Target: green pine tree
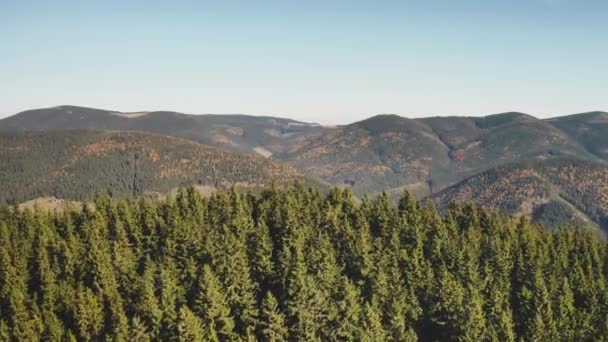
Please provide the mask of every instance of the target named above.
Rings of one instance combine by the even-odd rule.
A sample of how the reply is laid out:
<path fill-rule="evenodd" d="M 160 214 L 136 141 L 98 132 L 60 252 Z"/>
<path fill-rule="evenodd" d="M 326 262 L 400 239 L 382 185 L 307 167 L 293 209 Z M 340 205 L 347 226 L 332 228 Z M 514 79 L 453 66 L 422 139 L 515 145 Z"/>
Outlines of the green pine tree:
<path fill-rule="evenodd" d="M 276 299 L 271 292 L 267 292 L 262 302 L 259 329 L 259 339 L 264 341 L 275 342 L 287 341 L 288 330 L 285 324 L 285 316 L 280 310 Z"/>
<path fill-rule="evenodd" d="M 199 283 L 199 289 L 194 300 L 193 310 L 201 319 L 203 324 L 204 340 L 209 341 L 231 341 L 236 339 L 235 326 L 228 302 L 222 291 L 220 282 L 209 265 L 204 265 L 202 270 L 201 279 Z"/>
<path fill-rule="evenodd" d="M 183 342 L 201 342 L 205 341 L 205 337 L 203 325 L 200 319 L 186 306 L 182 306 L 179 311 L 179 315 L 177 327 L 177 331 L 178 341 Z"/>

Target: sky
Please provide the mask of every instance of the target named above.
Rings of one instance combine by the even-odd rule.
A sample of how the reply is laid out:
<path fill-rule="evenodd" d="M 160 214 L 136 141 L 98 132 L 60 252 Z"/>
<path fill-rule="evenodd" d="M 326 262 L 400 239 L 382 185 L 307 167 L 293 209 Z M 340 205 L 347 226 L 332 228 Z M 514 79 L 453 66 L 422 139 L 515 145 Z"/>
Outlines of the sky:
<path fill-rule="evenodd" d="M 358 1 L 324 0 L 190 1 L 0 0 L 0 118 L 28 109 L 69 104 L 122 111 L 169 110 L 195 114 L 212 113 L 274 115 L 327 124 L 350 123 L 376 114 L 391 113 L 409 117 L 460 115 L 473 116 L 519 110 L 542 118 L 608 108 L 608 0 L 444 0 Z"/>

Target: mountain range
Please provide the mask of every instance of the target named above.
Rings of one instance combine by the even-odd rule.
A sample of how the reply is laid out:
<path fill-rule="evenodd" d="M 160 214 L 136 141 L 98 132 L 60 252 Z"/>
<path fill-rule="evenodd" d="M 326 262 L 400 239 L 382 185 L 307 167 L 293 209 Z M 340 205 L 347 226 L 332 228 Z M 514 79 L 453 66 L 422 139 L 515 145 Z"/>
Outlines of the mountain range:
<path fill-rule="evenodd" d="M 255 152 L 266 157 L 288 150 L 292 145 L 305 140 L 307 137 L 323 130 L 320 125 L 300 122 L 295 120 L 272 117 L 260 117 L 244 115 L 191 115 L 167 111 L 145 111 L 130 113 L 73 106 L 59 106 L 57 107 L 29 110 L 7 118 L 0 121 L 0 130 L 38 130 L 71 129 L 120 130 L 136 130 L 183 138 L 237 152 Z"/>
<path fill-rule="evenodd" d="M 278 172 L 286 179 L 301 179 L 334 185 L 352 187 L 357 195 L 374 194 L 384 190 L 396 196 L 407 189 L 420 198 L 428 198 L 444 208 L 450 200 L 463 199 L 485 206 L 532 217 L 547 224 L 568 221 L 604 225 L 608 212 L 608 205 L 604 197 L 608 156 L 608 112 L 592 112 L 548 119 L 539 119 L 527 114 L 514 112 L 477 117 L 438 117 L 411 119 L 395 115 L 379 115 L 347 125 L 330 127 L 283 118 L 240 115 L 191 115 L 165 111 L 128 113 L 71 106 L 60 106 L 26 111 L 0 121 L 1 139 L 8 139 L 55 140 L 67 134 L 74 139 L 62 147 L 66 157 L 80 152 L 77 148 L 69 147 L 80 143 L 75 136 L 99 139 L 105 134 L 142 139 L 156 139 L 154 143 L 128 145 L 124 151 L 140 150 L 145 146 L 165 145 L 168 149 L 159 151 L 161 156 L 169 156 L 183 150 L 187 140 L 197 143 L 196 148 L 232 156 L 228 164 L 234 165 L 239 158 L 244 158 L 251 167 L 240 169 L 239 176 L 254 174 L 254 184 L 268 183 L 269 179 L 262 169 L 272 166 L 290 171 Z M 209 176 L 200 166 L 193 166 L 191 175 L 164 183 L 152 177 L 145 187 L 157 191 L 188 182 L 207 184 L 219 176 Z M 25 192 L 18 189 L 6 196 L 8 202 L 46 194 L 47 190 Z M 3 174 L 12 174 L 6 167 L 17 157 L 3 150 Z M 219 172 L 230 182 L 243 182 L 243 178 L 235 178 L 234 174 Z M 109 177 L 130 184 L 122 178 L 131 175 L 127 172 Z M 563 213 L 556 222 L 550 221 L 552 211 Z M 51 173 L 61 166 L 50 162 L 46 172 Z M 18 154 L 34 156 L 32 149 Z M 124 185 L 125 193 L 134 190 Z M 72 198 L 79 190 L 67 194 Z M 93 172 L 83 177 L 95 177 Z M 123 131 L 139 131 L 128 134 Z M 124 132 L 102 132 L 108 130 Z M 3 185 L 10 177 L 2 180 Z"/>

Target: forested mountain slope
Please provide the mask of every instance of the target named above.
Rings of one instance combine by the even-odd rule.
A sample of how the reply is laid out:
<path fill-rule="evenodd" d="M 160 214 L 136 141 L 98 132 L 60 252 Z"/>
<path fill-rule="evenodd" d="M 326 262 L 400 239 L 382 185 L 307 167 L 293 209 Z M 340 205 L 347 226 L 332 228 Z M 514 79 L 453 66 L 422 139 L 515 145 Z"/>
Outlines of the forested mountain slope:
<path fill-rule="evenodd" d="M 165 192 L 180 185 L 198 184 L 213 187 L 228 187 L 232 185 L 248 189 L 257 189 L 269 185 L 274 181 L 283 184 L 296 181 L 309 182 L 302 172 L 282 162 L 251 155 L 239 155 L 187 140 L 147 133 L 119 131 L 63 130 L 59 131 L 0 132 L 0 203 L 16 203 L 38 197 L 53 196 L 60 198 L 81 200 L 90 198 L 97 192 L 110 193 L 114 196 L 121 197 L 134 195 L 138 196 L 148 192 Z"/>
<path fill-rule="evenodd" d="M 300 122 L 294 120 L 271 117 L 264 117 L 241 115 L 191 115 L 166 111 L 158 111 L 129 113 L 73 106 L 59 106 L 48 108 L 36 109 L 23 112 L 0 121 L 0 130 L 39 130 L 72 129 L 123 130 L 133 130 L 144 131 L 185 138 L 213 146 L 239 152 L 258 153 L 265 156 L 286 151 L 291 145 L 319 132 L 324 129 L 318 125 Z"/>
<path fill-rule="evenodd" d="M 395 208 L 386 195 L 358 204 L 350 191 L 334 190 L 325 196 L 313 189 L 294 187 L 267 191 L 258 196 L 221 192 L 205 199 L 193 190 L 184 191 L 166 202 L 116 201 L 98 196 L 94 207 L 75 212 L 19 211 L 0 208 L 0 340 L 36 341 L 40 340 L 231 341 L 607 341 L 608 330 L 608 244 L 591 230 L 570 228 L 548 231 L 521 220 L 498 216 L 470 207 L 452 206 L 443 219 L 432 207 L 421 207 L 407 193 Z"/>
<path fill-rule="evenodd" d="M 377 192 L 383 189 L 400 191 L 402 187 L 408 188 L 421 197 L 440 190 L 467 177 L 499 165 L 528 160 L 572 156 L 586 160 L 600 159 L 576 140 L 550 123 L 521 113 L 506 113 L 479 118 L 455 117 L 439 117 L 413 120 L 393 115 L 381 115 L 360 122 L 326 131 L 318 138 L 292 151 L 288 158 L 302 169 L 331 183 L 338 184 L 351 184 L 357 193 Z"/>
<path fill-rule="evenodd" d="M 551 124 L 565 132 L 571 137 L 585 146 L 588 150 L 602 158 L 608 160 L 608 113 L 604 112 L 591 112 L 583 114 L 566 116 L 546 120 Z"/>
<path fill-rule="evenodd" d="M 427 126 L 413 120 L 391 115 L 373 117 L 364 121 L 330 130 L 318 138 L 291 152 L 288 158 L 301 168 L 333 184 L 351 184 L 357 193 L 375 192 L 387 188 L 393 188 L 408 184 L 422 183 L 424 188 L 432 170 L 446 170 L 449 164 L 448 149 Z"/>
<path fill-rule="evenodd" d="M 441 208 L 447 208 L 450 202 L 473 202 L 480 206 L 495 209 L 506 213 L 530 216 L 536 220 L 545 223 L 549 227 L 570 222 L 572 224 L 588 224 L 592 222 L 608 230 L 608 169 L 605 163 L 596 163 L 572 159 L 554 159 L 519 163 L 498 167 L 471 177 L 433 196 L 432 200 Z"/>
<path fill-rule="evenodd" d="M 386 190 L 396 197 L 404 188 L 412 191 L 420 198 L 435 194 L 467 178 L 500 166 L 529 161 L 568 158 L 596 162 L 605 161 L 608 154 L 608 114 L 601 112 L 586 113 L 544 120 L 522 113 L 505 113 L 480 117 L 441 117 L 410 119 L 394 115 L 381 115 L 348 125 L 335 127 L 322 127 L 286 119 L 237 115 L 188 115 L 171 112 L 124 113 L 70 106 L 62 106 L 28 111 L 0 121 L 0 129 L 11 132 L 26 129 L 44 130 L 54 128 L 93 128 L 148 131 L 177 136 L 235 151 L 255 153 L 288 161 L 304 172 L 332 184 L 352 187 L 357 195 L 376 193 Z"/>

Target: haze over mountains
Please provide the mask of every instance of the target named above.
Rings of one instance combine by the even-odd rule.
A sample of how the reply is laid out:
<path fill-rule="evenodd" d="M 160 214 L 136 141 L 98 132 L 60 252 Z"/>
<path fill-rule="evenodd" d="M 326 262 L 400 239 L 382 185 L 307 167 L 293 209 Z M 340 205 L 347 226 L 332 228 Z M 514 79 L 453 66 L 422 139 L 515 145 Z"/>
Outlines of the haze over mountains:
<path fill-rule="evenodd" d="M 188 139 L 216 148 L 246 155 L 254 169 L 241 169 L 241 174 L 258 172 L 266 166 L 265 158 L 270 158 L 275 165 L 297 171 L 288 172 L 304 180 L 304 174 L 330 184 L 352 187 L 357 195 L 372 194 L 385 190 L 395 195 L 407 188 L 420 198 L 429 197 L 442 207 L 451 199 L 464 199 L 510 212 L 528 215 L 543 221 L 542 213 L 553 208 L 567 208 L 559 220 L 604 224 L 608 211 L 608 204 L 604 196 L 606 163 L 608 159 L 608 113 L 594 112 L 541 120 L 523 113 L 507 113 L 478 117 L 441 117 L 410 119 L 394 115 L 380 115 L 344 126 L 328 127 L 281 118 L 240 115 L 190 115 L 172 112 L 150 112 L 128 113 L 70 106 L 61 106 L 23 112 L 0 121 L 0 130 L 7 132 L 30 130 L 43 131 L 68 130 L 124 130 L 148 132 Z M 160 153 L 165 155 L 181 149 L 182 139 L 179 144 Z M 89 131 L 73 131 L 70 135 L 100 135 Z M 45 139 L 45 133 L 30 134 L 27 139 Z M 14 161 L 14 156 L 4 152 L 4 158 Z M 55 139 L 65 133 L 49 132 Z M 494 196 L 494 200 L 488 201 L 488 192 Z M 67 154 L 74 152 L 64 145 Z M 167 140 L 168 146 L 175 140 Z"/>

